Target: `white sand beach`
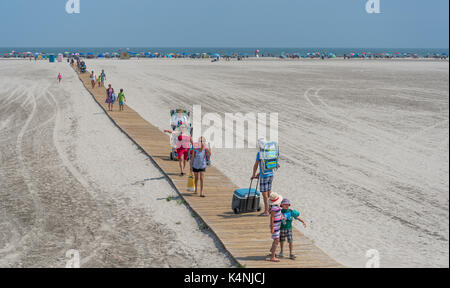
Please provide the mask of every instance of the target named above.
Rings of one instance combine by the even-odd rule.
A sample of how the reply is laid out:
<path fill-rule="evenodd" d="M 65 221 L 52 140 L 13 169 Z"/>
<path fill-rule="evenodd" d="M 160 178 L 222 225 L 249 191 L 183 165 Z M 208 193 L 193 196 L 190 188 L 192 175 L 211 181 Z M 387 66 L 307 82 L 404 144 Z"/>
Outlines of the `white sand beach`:
<path fill-rule="evenodd" d="M 448 267 L 449 257 L 449 133 L 449 61 L 402 61 L 326 60 L 286 61 L 271 59 L 211 63 L 206 60 L 156 59 L 152 60 L 87 60 L 88 70 L 98 73 L 104 68 L 108 82 L 116 89 L 124 88 L 128 104 L 147 120 L 162 130 L 169 126 L 169 109 L 181 107 L 191 110 L 194 104 L 202 105 L 203 113 L 279 112 L 279 139 L 281 150 L 281 168 L 277 171 L 273 190 L 290 199 L 294 208 L 300 210 L 310 227 L 296 226 L 333 258 L 350 267 L 365 267 L 367 249 L 378 249 L 381 267 Z M 115 127 L 90 96 L 67 63 L 57 63 L 1 60 L 0 65 L 0 81 L 3 103 L 0 112 L 0 267 L 64 267 L 67 260 L 65 254 L 68 249 L 79 249 L 83 267 L 231 267 L 233 263 L 215 240 L 177 199 L 168 202 L 166 198 L 177 194 L 144 154 Z M 214 149 L 213 164 L 239 186 L 247 188 L 256 150 Z M 63 72 L 63 83 L 58 85 L 56 79 L 58 72 Z"/>
<path fill-rule="evenodd" d="M 176 193 L 160 172 L 138 148 L 115 127 L 85 89 L 72 69 L 66 64 L 50 64 L 44 61 L 35 62 L 1 60 L 0 65 L 1 100 L 0 113 L 0 267 L 66 267 L 66 251 L 76 249 L 80 252 L 81 267 L 230 267 L 235 265 L 209 231 L 204 231 L 202 225 L 176 197 Z M 58 71 L 63 74 L 63 84 L 57 85 Z M 166 201 L 169 196 L 175 197 L 170 201 Z"/>
<path fill-rule="evenodd" d="M 191 109 L 193 104 L 201 104 L 204 113 L 279 112 L 279 141 L 281 149 L 281 167 L 276 174 L 273 190 L 290 199 L 296 209 L 300 211 L 309 224 L 308 229 L 298 228 L 328 254 L 341 263 L 353 267 L 364 267 L 367 260 L 366 251 L 370 249 L 379 250 L 381 267 L 448 267 L 449 259 L 449 79 L 448 61 L 358 60 L 322 60 L 291 61 L 272 60 L 222 61 L 215 63 L 205 60 L 158 59 L 154 60 L 87 60 L 88 70 L 99 73 L 103 68 L 107 75 L 107 84 L 111 83 L 115 89 L 124 88 L 129 105 L 147 120 L 161 129 L 167 129 L 169 124 L 169 109 L 179 107 Z M 243 188 L 248 186 L 256 150 L 215 149 L 212 163 Z M 151 165 L 137 155 L 110 159 L 93 159 L 84 152 L 77 156 L 94 165 L 88 169 L 100 173 L 95 167 L 108 160 L 108 165 L 130 165 L 134 176 L 142 165 Z M 81 107 L 95 110 L 81 92 Z M 129 184 L 139 178 L 130 176 Z M 99 130 L 95 122 L 89 128 Z M 99 174 L 97 180 L 110 176 Z M 107 180 L 101 185 L 115 185 Z"/>

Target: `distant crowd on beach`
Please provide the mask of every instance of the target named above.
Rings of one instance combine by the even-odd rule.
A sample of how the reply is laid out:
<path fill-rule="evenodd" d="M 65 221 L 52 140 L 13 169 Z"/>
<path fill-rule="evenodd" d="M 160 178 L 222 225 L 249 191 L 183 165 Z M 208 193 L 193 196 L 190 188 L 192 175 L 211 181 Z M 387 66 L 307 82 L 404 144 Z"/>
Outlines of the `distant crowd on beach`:
<path fill-rule="evenodd" d="M 435 59 L 448 60 L 448 51 L 443 50 L 438 52 L 434 49 L 419 53 L 412 51 L 406 51 L 400 48 L 399 52 L 374 52 L 369 50 L 364 52 L 362 51 L 345 51 L 341 49 L 339 51 L 325 51 L 319 50 L 307 52 L 291 52 L 282 52 L 281 48 L 279 53 L 269 52 L 264 52 L 257 49 L 252 53 L 244 52 L 224 52 L 220 53 L 216 52 L 181 52 L 175 53 L 171 52 L 167 53 L 159 52 L 133 52 L 128 49 L 124 50 L 119 49 L 117 52 L 90 52 L 86 53 L 80 52 L 69 52 L 59 53 L 57 57 L 70 58 L 93 59 L 102 59 L 159 58 L 170 59 L 174 58 L 205 59 L 211 59 L 214 61 L 221 59 L 229 60 L 234 59 L 240 61 L 251 57 L 256 58 L 270 58 L 293 59 L 313 59 L 317 58 L 322 59 L 336 58 L 349 59 L 355 58 L 366 59 L 393 59 L 404 58 L 416 59 L 420 58 L 427 59 Z M 48 59 L 56 56 L 50 53 L 36 52 L 19 52 L 14 50 L 0 56 L 0 58 L 18 58 L 40 60 Z M 374 51 L 381 51 L 379 49 Z"/>

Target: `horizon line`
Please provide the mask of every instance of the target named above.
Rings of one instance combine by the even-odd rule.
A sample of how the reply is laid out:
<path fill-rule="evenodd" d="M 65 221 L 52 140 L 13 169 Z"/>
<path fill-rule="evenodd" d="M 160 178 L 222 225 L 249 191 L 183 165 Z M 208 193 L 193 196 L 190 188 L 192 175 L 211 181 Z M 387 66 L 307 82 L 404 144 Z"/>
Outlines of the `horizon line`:
<path fill-rule="evenodd" d="M 131 48 L 166 48 L 177 49 L 181 48 L 188 49 L 245 49 L 445 49 L 449 50 L 449 47 L 326 47 L 328 46 L 320 47 L 321 46 L 313 47 L 303 47 L 289 46 L 285 47 L 281 46 L 251 46 L 249 47 L 241 46 L 180 46 L 122 46 L 73 46 L 69 45 L 65 46 L 45 46 L 23 45 L 16 46 L 0 46 L 0 49 L 11 48 L 124 48 L 122 47 Z"/>

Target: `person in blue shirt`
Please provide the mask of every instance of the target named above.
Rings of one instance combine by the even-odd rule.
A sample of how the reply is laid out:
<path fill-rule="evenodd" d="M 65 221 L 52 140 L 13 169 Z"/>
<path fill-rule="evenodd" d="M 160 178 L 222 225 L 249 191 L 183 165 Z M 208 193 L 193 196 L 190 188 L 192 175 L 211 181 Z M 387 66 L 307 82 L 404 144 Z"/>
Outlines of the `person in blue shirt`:
<path fill-rule="evenodd" d="M 260 191 L 263 196 L 264 206 L 264 212 L 259 216 L 269 216 L 269 210 L 268 199 L 270 195 L 272 192 L 272 186 L 274 175 L 273 171 L 266 171 L 264 174 L 264 170 L 260 167 L 261 163 L 260 158 L 260 152 L 257 153 L 257 154 L 255 163 L 253 169 L 253 173 L 251 179 L 260 179 Z M 256 174 L 258 170 L 259 167 L 260 173 Z"/>

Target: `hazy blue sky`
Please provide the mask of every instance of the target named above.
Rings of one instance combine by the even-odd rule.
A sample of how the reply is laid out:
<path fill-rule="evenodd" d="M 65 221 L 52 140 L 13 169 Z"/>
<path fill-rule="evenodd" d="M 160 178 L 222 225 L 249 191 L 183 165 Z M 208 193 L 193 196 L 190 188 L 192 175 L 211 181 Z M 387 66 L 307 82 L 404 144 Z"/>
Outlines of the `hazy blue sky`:
<path fill-rule="evenodd" d="M 70 15 L 65 12 L 66 0 L 0 0 L 0 46 L 5 47 L 29 46 L 36 47 L 62 46 L 97 47 L 113 46 L 182 47 L 345 47 L 378 48 L 449 48 L 449 0 L 381 0 L 381 14 L 367 14 L 365 10 L 365 0 L 165 0 L 81 0 L 81 14 Z"/>

